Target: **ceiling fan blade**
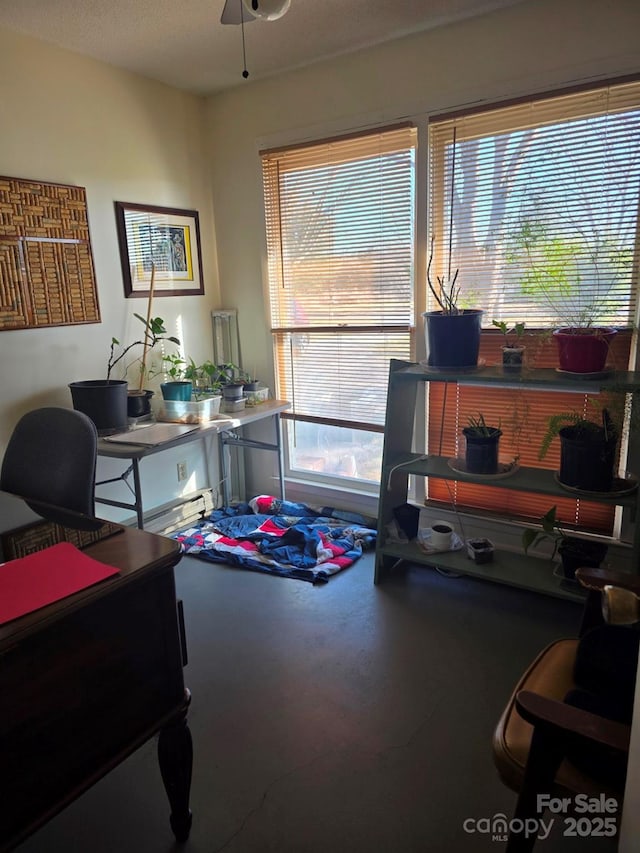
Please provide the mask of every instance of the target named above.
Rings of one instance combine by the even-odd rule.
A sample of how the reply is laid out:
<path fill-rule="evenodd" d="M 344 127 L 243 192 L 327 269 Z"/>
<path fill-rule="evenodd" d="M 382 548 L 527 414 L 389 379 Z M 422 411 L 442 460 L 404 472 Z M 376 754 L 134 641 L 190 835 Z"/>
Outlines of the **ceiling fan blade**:
<path fill-rule="evenodd" d="M 220 20 L 222 24 L 241 25 L 243 18 L 245 24 L 255 20 L 255 18 L 242 3 L 242 0 L 226 0 Z"/>

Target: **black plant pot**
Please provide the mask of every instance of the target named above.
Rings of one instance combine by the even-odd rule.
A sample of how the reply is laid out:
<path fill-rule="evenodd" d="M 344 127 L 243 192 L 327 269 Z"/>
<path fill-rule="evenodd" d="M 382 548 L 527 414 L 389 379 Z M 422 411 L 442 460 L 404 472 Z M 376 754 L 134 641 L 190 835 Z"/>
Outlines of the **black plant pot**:
<path fill-rule="evenodd" d="M 605 543 L 588 541 L 575 537 L 564 537 L 558 551 L 562 561 L 562 571 L 566 580 L 575 580 L 576 570 L 581 567 L 598 568 L 606 556 L 608 547 Z"/>
<path fill-rule="evenodd" d="M 127 414 L 129 418 L 136 418 L 143 417 L 149 414 L 151 410 L 151 398 L 155 392 L 149 390 L 135 391 L 129 390 L 127 400 Z"/>
<path fill-rule="evenodd" d="M 230 400 L 238 400 L 243 398 L 244 386 L 242 383 L 234 383 L 232 382 L 222 386 L 222 393 L 224 398 Z"/>
<path fill-rule="evenodd" d="M 473 428 L 466 427 L 462 430 L 466 440 L 465 465 L 467 473 L 490 475 L 498 473 L 498 453 L 499 439 L 502 434 L 501 430 L 497 428 L 488 428 L 488 435 L 477 434 Z"/>
<path fill-rule="evenodd" d="M 69 383 L 73 404 L 73 408 L 86 414 L 94 422 L 99 435 L 107 435 L 127 429 L 127 394 L 128 386 L 126 380 L 90 380 Z"/>
<path fill-rule="evenodd" d="M 427 353 L 427 363 L 429 367 L 448 369 L 457 369 L 477 367 L 480 342 L 482 310 L 476 309 L 466 309 L 457 314 L 445 314 L 441 311 L 431 311 L 422 314 L 425 324 L 425 338 Z"/>
<path fill-rule="evenodd" d="M 605 493 L 611 491 L 614 477 L 614 468 L 616 456 L 617 436 L 613 435 L 606 437 L 604 429 L 587 433 L 575 426 L 569 426 L 559 429 L 559 435 L 561 445 L 559 479 L 561 483 L 569 487 L 585 491 Z"/>

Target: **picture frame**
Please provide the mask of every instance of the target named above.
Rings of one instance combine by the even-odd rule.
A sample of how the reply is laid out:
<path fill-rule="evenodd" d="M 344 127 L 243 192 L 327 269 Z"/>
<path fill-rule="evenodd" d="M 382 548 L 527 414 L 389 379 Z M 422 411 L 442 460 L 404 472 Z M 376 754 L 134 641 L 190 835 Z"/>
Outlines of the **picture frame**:
<path fill-rule="evenodd" d="M 125 298 L 149 297 L 152 263 L 155 267 L 153 297 L 171 296 L 204 295 L 198 211 L 115 201 L 115 207 L 117 230 L 123 277 Z"/>

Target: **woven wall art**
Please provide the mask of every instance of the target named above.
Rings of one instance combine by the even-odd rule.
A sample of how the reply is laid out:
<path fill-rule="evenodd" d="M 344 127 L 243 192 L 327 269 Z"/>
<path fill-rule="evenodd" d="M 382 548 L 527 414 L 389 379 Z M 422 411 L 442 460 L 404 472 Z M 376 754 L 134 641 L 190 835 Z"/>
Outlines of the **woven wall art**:
<path fill-rule="evenodd" d="M 87 214 L 86 193 L 83 187 L 4 177 L 0 177 L 0 330 L 34 328 L 100 322 L 100 316 Z"/>

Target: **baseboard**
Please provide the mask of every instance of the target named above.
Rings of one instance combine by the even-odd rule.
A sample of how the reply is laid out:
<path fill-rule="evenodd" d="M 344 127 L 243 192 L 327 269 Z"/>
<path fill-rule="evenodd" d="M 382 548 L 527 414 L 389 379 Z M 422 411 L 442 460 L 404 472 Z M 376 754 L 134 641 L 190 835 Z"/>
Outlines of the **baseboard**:
<path fill-rule="evenodd" d="M 145 531 L 166 535 L 169 535 L 202 519 L 208 517 L 215 507 L 214 495 L 213 490 L 207 489 L 185 498 L 178 504 L 174 502 L 158 508 L 145 515 L 144 522 Z"/>

